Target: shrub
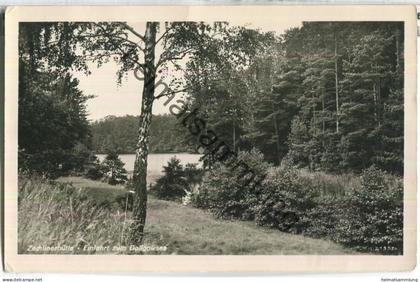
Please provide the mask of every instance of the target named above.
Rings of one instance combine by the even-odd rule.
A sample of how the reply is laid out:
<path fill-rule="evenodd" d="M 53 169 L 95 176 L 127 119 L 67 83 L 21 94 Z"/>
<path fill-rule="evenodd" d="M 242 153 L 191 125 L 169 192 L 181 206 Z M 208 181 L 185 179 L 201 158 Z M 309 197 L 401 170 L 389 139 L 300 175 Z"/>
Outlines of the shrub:
<path fill-rule="evenodd" d="M 207 189 L 202 186 L 199 191 L 191 193 L 191 199 L 190 204 L 194 207 L 204 209 L 210 209 L 211 205 L 209 192 L 208 189 Z"/>
<path fill-rule="evenodd" d="M 254 215 L 253 209 L 257 203 L 256 191 L 259 187 L 251 185 L 245 185 L 247 180 L 243 178 L 243 170 L 232 166 L 228 166 L 223 163 L 215 163 L 213 168 L 204 174 L 203 182 L 198 194 L 193 195 L 192 200 L 195 206 L 211 210 L 217 217 L 228 218 L 253 219 Z M 239 152 L 236 161 L 238 162 L 242 161 L 249 166 L 256 176 L 260 177 L 266 174 L 266 170 L 271 166 L 263 160 L 263 155 L 255 150 L 248 152 Z"/>
<path fill-rule="evenodd" d="M 403 250 L 403 183 L 401 179 L 388 175 L 384 172 L 374 167 L 365 170 L 360 178 L 350 175 L 333 176 L 322 173 L 313 173 L 309 174 L 295 169 L 284 163 L 282 167 L 270 168 L 262 159 L 262 155 L 257 152 L 240 153 L 238 158 L 253 166 L 251 167 L 261 173 L 268 170 L 267 176 L 260 186 L 255 189 L 245 186 L 238 180 L 236 171 L 219 163 L 211 170 L 206 172 L 202 186 L 198 193 L 193 193 L 191 198 L 195 207 L 209 209 L 219 217 L 228 218 L 253 219 L 257 224 L 271 227 L 288 232 L 299 233 L 318 238 L 327 238 L 359 251 L 387 254 L 401 254 Z"/>
<path fill-rule="evenodd" d="M 374 166 L 362 172 L 362 188 L 354 190 L 347 198 L 349 206 L 348 211 L 344 217 L 339 220 L 336 230 L 338 236 L 337 241 L 361 251 L 376 252 L 390 254 L 402 254 L 403 248 L 403 181 L 389 175 Z"/>
<path fill-rule="evenodd" d="M 180 200 L 186 193 L 185 191 L 188 187 L 188 183 L 184 175 L 183 167 L 180 162 L 180 160 L 173 157 L 164 168 L 164 175 L 157 180 L 155 185 L 151 187 L 151 192 L 161 199 L 170 200 Z"/>
<path fill-rule="evenodd" d="M 86 166 L 85 175 L 86 178 L 94 180 L 98 180 L 102 178 L 104 175 L 103 169 L 98 159 L 95 156 L 95 159 L 93 160 Z"/>
<path fill-rule="evenodd" d="M 306 226 L 305 216 L 308 211 L 315 206 L 315 198 L 317 195 L 316 191 L 310 184 L 310 182 L 300 176 L 296 170 L 289 167 L 283 168 L 275 168 L 270 170 L 259 194 L 259 201 L 255 208 L 255 220 L 257 224 L 277 228 L 282 231 L 288 231 L 296 233 L 302 232 Z"/>
<path fill-rule="evenodd" d="M 125 183 L 127 180 L 127 172 L 124 167 L 124 163 L 120 160 L 118 154 L 115 152 L 109 152 L 106 157 L 101 164 L 101 165 L 105 179 L 108 183 L 112 185 L 121 184 Z"/>
<path fill-rule="evenodd" d="M 188 191 L 187 190 L 185 196 L 182 197 L 182 204 L 186 206 L 191 204 L 192 198 L 192 192 Z"/>
<path fill-rule="evenodd" d="M 327 238 L 344 245 L 360 251 L 387 254 L 402 254 L 403 248 L 403 186 L 401 180 L 392 176 L 388 175 L 375 167 L 371 167 L 363 172 L 360 185 L 354 185 L 352 190 L 348 191 L 345 196 L 339 197 L 321 197 L 316 200 L 316 206 L 307 212 L 304 218 L 307 226 L 304 231 L 306 235 L 319 238 Z"/>
<path fill-rule="evenodd" d="M 195 192 L 201 184 L 204 173 L 204 169 L 197 168 L 197 164 L 193 164 L 189 163 L 185 165 L 184 171 L 184 175 L 186 180 L 188 184 L 188 191 Z"/>
<path fill-rule="evenodd" d="M 336 239 L 336 228 L 341 217 L 345 216 L 346 211 L 347 213 L 348 204 L 344 198 L 328 197 L 323 197 L 315 198 L 315 205 L 312 209 L 308 210 L 302 218 L 305 226 L 304 234 L 312 237 L 319 238 L 329 238 L 333 240 Z"/>

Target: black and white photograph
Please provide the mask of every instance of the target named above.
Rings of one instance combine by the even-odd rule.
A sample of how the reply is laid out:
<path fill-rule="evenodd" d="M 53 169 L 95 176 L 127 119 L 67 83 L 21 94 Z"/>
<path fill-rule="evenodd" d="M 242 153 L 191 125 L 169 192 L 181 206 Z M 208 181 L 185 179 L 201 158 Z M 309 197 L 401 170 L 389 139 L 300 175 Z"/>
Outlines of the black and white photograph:
<path fill-rule="evenodd" d="M 17 231 L 17 255 L 88 255 L 92 257 L 100 255 L 136 256 L 195 255 L 205 256 L 256 255 L 301 256 L 379 256 L 402 257 L 407 250 L 404 238 L 408 226 L 404 225 L 406 191 L 405 141 L 407 129 L 405 120 L 406 84 L 406 23 L 402 20 L 305 20 L 301 18 L 275 21 L 253 16 L 248 20 L 149 20 L 141 21 L 65 20 L 23 21 L 18 22 L 17 150 Z"/>

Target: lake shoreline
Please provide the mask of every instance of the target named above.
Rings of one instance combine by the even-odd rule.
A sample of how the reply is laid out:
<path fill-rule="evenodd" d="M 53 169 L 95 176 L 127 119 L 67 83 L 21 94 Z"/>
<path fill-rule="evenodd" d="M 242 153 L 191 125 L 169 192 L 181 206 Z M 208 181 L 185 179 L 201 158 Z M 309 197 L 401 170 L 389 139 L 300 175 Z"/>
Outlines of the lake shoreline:
<path fill-rule="evenodd" d="M 198 168 L 201 168 L 203 164 L 200 160 L 203 155 L 202 154 L 180 153 L 150 153 L 148 156 L 148 166 L 147 170 L 148 180 L 154 182 L 158 178 L 163 175 L 164 166 L 174 157 L 180 160 L 182 165 L 191 164 L 196 164 Z M 131 176 L 134 170 L 135 154 L 119 154 L 119 158 L 123 163 L 129 177 Z M 99 161 L 103 161 L 107 154 L 95 154 Z"/>

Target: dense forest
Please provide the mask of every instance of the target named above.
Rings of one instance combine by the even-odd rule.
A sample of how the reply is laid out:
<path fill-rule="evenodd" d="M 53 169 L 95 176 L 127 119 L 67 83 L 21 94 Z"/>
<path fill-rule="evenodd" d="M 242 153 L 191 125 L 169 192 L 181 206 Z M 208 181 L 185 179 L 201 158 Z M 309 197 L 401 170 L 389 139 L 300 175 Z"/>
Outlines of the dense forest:
<path fill-rule="evenodd" d="M 126 23 L 116 22 L 86 23 L 56 22 L 46 23 L 20 23 L 19 34 L 19 117 L 18 140 L 19 174 L 25 185 L 39 187 L 40 198 L 49 200 L 44 206 L 54 215 L 45 220 L 28 192 L 35 189 L 20 188 L 19 200 L 30 213 L 20 207 L 19 216 L 26 216 L 27 224 L 20 229 L 37 222 L 45 227 L 58 210 L 50 207 L 52 191 L 64 199 L 73 194 L 50 187 L 59 176 L 70 176 L 80 180 L 95 179 L 84 188 L 103 185 L 100 181 L 124 185 L 132 191 L 132 211 L 126 239 L 130 244 L 141 244 L 148 232 L 143 232 L 146 225 L 147 197 L 149 192 L 166 200 L 185 201 L 196 207 L 208 210 L 220 218 L 250 220 L 259 225 L 275 228 L 281 231 L 328 239 L 363 252 L 403 254 L 403 201 L 404 121 L 404 24 L 396 22 L 306 22 L 281 34 L 222 23 L 184 22 L 160 23 L 147 21 L 143 35 Z M 74 72 L 90 73 L 88 61 L 100 67 L 111 59 L 118 63 L 116 83 L 122 83 L 124 77 L 142 69 L 143 74 L 141 112 L 139 116 L 108 117 L 89 124 L 86 103 L 89 98 L 80 88 Z M 204 140 L 208 142 L 203 168 L 181 164 L 179 160 L 172 159 L 154 186 L 148 181 L 148 152 L 194 152 Z M 153 101 L 175 93 L 184 93 L 185 110 L 182 116 L 196 113 L 202 119 L 199 127 L 194 119 L 189 119 L 183 126 L 179 115 L 153 115 Z M 208 153 L 216 142 L 210 142 L 209 128 L 233 151 L 228 164 Z M 130 181 L 118 153 L 137 153 Z M 158 75 L 170 80 L 168 93 L 154 93 Z M 250 171 L 262 176 L 256 185 L 247 185 Z M 109 153 L 103 162 L 98 161 L 96 153 Z M 162 54 L 155 58 L 158 42 L 163 46 Z M 50 230 L 41 233 L 35 223 L 34 229 L 44 239 Z M 100 198 L 98 192 L 89 206 L 94 207 Z M 86 198 L 79 196 L 78 203 L 85 203 Z M 204 130 L 192 131 L 193 125 Z M 109 227 L 101 221 L 97 226 Z M 127 212 L 128 195 L 124 205 Z M 115 222 L 114 227 L 126 224 Z M 69 224 L 62 223 L 63 231 Z M 60 233 L 57 238 L 68 238 Z M 179 69 L 183 75 L 174 75 Z M 111 198 L 108 203 L 120 201 Z"/>
<path fill-rule="evenodd" d="M 398 23 L 311 23 L 289 30 L 280 39 L 271 34 L 260 36 L 262 43 L 258 52 L 246 68 L 237 68 L 234 64 L 221 60 L 224 51 L 222 46 L 217 55 L 190 61 L 187 77 L 190 88 L 191 105 L 198 106 L 209 124 L 236 151 L 258 148 L 271 163 L 278 164 L 285 158 L 300 167 L 333 172 L 359 171 L 374 164 L 390 172 L 402 174 L 403 166 L 403 72 L 404 68 L 403 47 L 403 25 Z M 134 153 L 137 131 L 137 118 L 132 116 L 119 117 L 108 117 L 92 124 L 93 149 L 100 154 L 109 149 L 114 149 L 122 153 Z M 179 152 L 192 151 L 193 147 L 187 143 L 188 133 L 177 124 L 176 118 L 170 115 L 153 116 L 150 135 L 150 147 L 152 152 Z M 198 77 L 209 77 L 213 78 L 199 81 Z"/>
<path fill-rule="evenodd" d="M 373 164 L 392 173 L 403 174 L 403 106 L 404 36 L 402 23 L 324 22 L 308 22 L 297 28 L 293 28 L 280 35 L 252 30 L 244 30 L 240 42 L 221 40 L 217 46 L 208 46 L 208 56 L 194 56 L 187 62 L 185 76 L 190 106 L 199 108 L 208 125 L 236 151 L 258 148 L 266 160 L 277 165 L 286 160 L 300 167 L 331 172 L 361 171 Z M 22 26 L 20 36 L 27 39 L 20 41 L 19 136 L 20 161 L 42 172 L 65 162 L 68 169 L 81 165 L 92 151 L 100 154 L 110 149 L 123 153 L 135 152 L 138 121 L 135 116 L 109 117 L 89 125 L 86 118 L 85 100 L 90 99 L 78 89 L 78 83 L 67 70 L 71 68 L 85 69 L 73 52 L 65 47 L 71 43 L 64 32 L 53 52 L 43 48 L 43 42 L 56 29 L 71 29 L 70 25 L 41 24 Z M 175 117 L 169 115 L 153 116 L 150 132 L 150 148 L 152 152 L 168 152 L 193 151 L 194 146 L 187 142 L 188 132 L 177 124 Z M 240 47 L 236 58 L 229 52 Z"/>
<path fill-rule="evenodd" d="M 85 164 L 91 160 L 92 154 L 90 147 L 91 141 L 91 134 L 87 118 L 86 101 L 91 98 L 79 89 L 79 82 L 70 74 L 69 69 L 83 67 L 80 65 L 76 66 L 76 60 L 68 47 L 71 42 L 68 34 L 62 31 L 70 32 L 67 24 L 61 26 L 56 23 L 38 23 L 34 24 L 21 24 L 19 35 L 19 113 L 18 134 L 19 156 L 19 169 L 49 176 L 55 176 L 77 170 L 83 170 Z M 47 43 L 56 31 L 60 35 L 56 39 L 57 44 L 49 46 Z"/>
<path fill-rule="evenodd" d="M 404 40 L 402 23 L 309 22 L 298 28 L 291 29 L 279 38 L 268 34 L 258 37 L 262 43 L 247 68 L 239 68 L 222 59 L 225 52 L 221 46 L 218 56 L 190 61 L 187 78 L 191 86 L 191 103 L 197 106 L 210 125 L 235 150 L 247 150 L 256 146 L 264 155 L 265 159 L 275 164 L 287 159 L 299 167 L 334 172 L 359 171 L 374 164 L 392 173 L 403 174 L 403 123 L 404 117 L 403 106 Z M 213 78 L 200 81 L 199 77 Z"/>
<path fill-rule="evenodd" d="M 106 153 L 110 151 L 114 151 L 120 153 L 135 153 L 136 145 L 136 141 L 138 133 L 138 117 L 129 115 L 121 117 L 108 116 L 100 120 L 91 123 L 92 141 L 92 149 L 97 153 Z M 193 152 L 193 148 L 186 141 L 188 137 L 187 132 L 178 123 L 174 116 L 168 114 L 166 115 L 159 115 L 153 116 L 149 137 L 150 141 L 150 151 L 154 153 L 185 152 Z"/>

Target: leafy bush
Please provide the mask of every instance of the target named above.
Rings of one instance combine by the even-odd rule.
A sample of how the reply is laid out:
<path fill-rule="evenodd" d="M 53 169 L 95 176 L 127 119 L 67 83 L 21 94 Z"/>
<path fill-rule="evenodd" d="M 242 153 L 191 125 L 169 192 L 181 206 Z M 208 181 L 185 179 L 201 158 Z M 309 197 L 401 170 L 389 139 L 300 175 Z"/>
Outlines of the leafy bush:
<path fill-rule="evenodd" d="M 194 193 L 190 196 L 194 206 L 211 210 L 216 216 L 227 218 L 237 218 L 249 220 L 254 220 L 257 224 L 276 228 L 282 231 L 305 234 L 312 237 L 329 239 L 360 251 L 385 254 L 401 254 L 403 249 L 403 184 L 401 179 L 390 175 L 374 167 L 365 170 L 360 178 L 352 175 L 343 175 L 337 176 L 320 173 L 309 173 L 296 170 L 285 163 L 282 167 L 271 168 L 268 164 L 264 162 L 260 153 L 253 151 L 240 153 L 238 159 L 242 160 L 261 173 L 268 171 L 267 176 L 260 186 L 253 188 L 244 185 L 237 178 L 239 172 L 219 163 L 211 170 L 206 172 L 202 185 L 198 193 Z"/>
<path fill-rule="evenodd" d="M 376 252 L 390 254 L 402 254 L 403 248 L 403 181 L 388 175 L 381 170 L 375 167 L 371 167 L 363 172 L 362 179 L 362 188 L 352 192 L 347 199 L 349 206 L 346 215 L 339 220 L 336 230 L 338 237 L 337 241 L 361 251 Z"/>
<path fill-rule="evenodd" d="M 311 208 L 315 207 L 315 198 L 317 194 L 315 189 L 307 179 L 300 177 L 297 171 L 289 167 L 283 168 L 275 168 L 270 171 L 262 186 L 259 197 L 259 202 L 255 209 L 255 220 L 257 224 L 277 228 L 282 231 L 290 231 L 296 233 L 301 233 L 306 226 L 304 219 L 306 214 Z"/>
<path fill-rule="evenodd" d="M 182 198 L 182 204 L 186 206 L 191 204 L 192 198 L 193 193 L 189 191 L 186 191 L 185 197 L 184 195 Z"/>
<path fill-rule="evenodd" d="M 323 197 L 315 198 L 315 206 L 311 209 L 306 212 L 302 219 L 306 227 L 303 234 L 313 237 L 318 238 L 329 238 L 333 240 L 337 238 L 336 229 L 338 224 L 341 217 L 345 216 L 346 211 L 347 213 L 348 204 L 344 198 L 328 197 Z"/>
<path fill-rule="evenodd" d="M 206 172 L 203 179 L 203 183 L 198 194 L 193 195 L 192 199 L 194 206 L 209 209 L 218 217 L 227 218 L 254 219 L 254 214 L 253 209 L 258 201 L 256 191 L 261 187 L 250 185 L 244 185 L 243 172 L 241 169 L 229 167 L 222 163 L 215 163 L 213 169 Z M 266 170 L 271 166 L 263 160 L 263 155 L 255 150 L 248 152 L 238 152 L 237 162 L 242 161 L 249 166 L 256 176 L 260 177 L 266 174 Z"/>
<path fill-rule="evenodd" d="M 192 192 L 195 192 L 201 184 L 204 173 L 203 169 L 199 168 L 197 168 L 197 164 L 195 164 L 187 163 L 185 166 L 184 170 L 183 170 L 185 178 L 188 184 L 188 190 Z"/>
<path fill-rule="evenodd" d="M 210 209 L 211 206 L 210 197 L 211 196 L 208 189 L 204 188 L 204 186 L 201 186 L 199 191 L 195 192 L 194 191 L 191 195 L 190 204 L 194 207 L 204 209 Z"/>
<path fill-rule="evenodd" d="M 179 159 L 173 157 L 164 168 L 164 175 L 158 179 L 155 185 L 151 187 L 151 192 L 161 199 L 172 200 L 180 200 L 186 193 L 185 191 L 188 187 L 188 183 L 184 175 L 183 167 L 181 164 Z"/>
<path fill-rule="evenodd" d="M 304 221 L 307 222 L 307 227 L 304 231 L 306 235 L 321 238 L 328 238 L 334 241 L 355 249 L 361 251 L 386 254 L 402 254 L 403 248 L 403 186 L 401 180 L 392 176 L 388 175 L 375 167 L 371 167 L 363 172 L 360 187 L 357 186 L 344 196 L 336 198 L 330 197 L 324 197 L 316 199 L 316 206 L 305 214 Z"/>

